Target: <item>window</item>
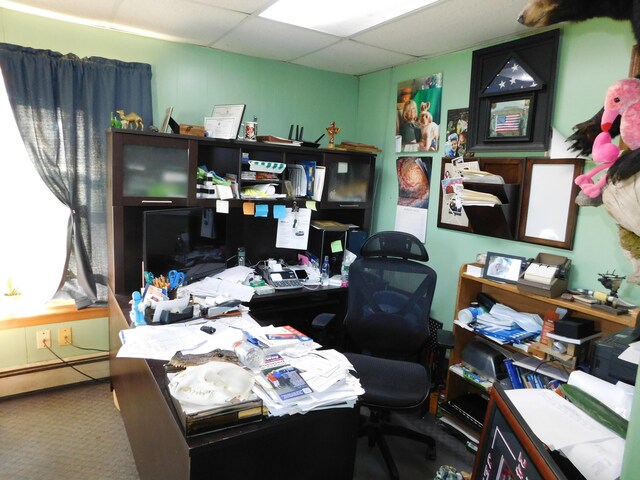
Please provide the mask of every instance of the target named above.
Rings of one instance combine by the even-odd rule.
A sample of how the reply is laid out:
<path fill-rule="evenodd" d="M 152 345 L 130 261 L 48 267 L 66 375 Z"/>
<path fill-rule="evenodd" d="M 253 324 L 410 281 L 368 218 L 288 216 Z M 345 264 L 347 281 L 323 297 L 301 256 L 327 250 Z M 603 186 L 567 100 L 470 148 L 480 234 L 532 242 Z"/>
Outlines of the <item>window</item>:
<path fill-rule="evenodd" d="M 37 307 L 51 299 L 56 292 L 64 268 L 67 234 L 68 209 L 57 200 L 40 178 L 26 152 L 10 106 L 2 76 L 0 71 L 0 130 L 2 134 L 0 145 L 0 220 L 2 227 L 0 238 L 0 312 L 3 317 L 2 307 L 8 302 L 7 294 L 9 281 L 20 293 L 20 308 Z"/>

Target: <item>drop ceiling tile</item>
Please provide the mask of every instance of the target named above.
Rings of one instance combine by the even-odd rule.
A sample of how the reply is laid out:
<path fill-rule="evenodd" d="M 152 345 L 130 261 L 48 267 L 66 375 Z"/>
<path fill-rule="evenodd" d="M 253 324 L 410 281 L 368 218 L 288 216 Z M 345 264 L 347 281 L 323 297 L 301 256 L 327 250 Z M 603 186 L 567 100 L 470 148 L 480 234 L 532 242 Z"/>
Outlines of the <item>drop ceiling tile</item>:
<path fill-rule="evenodd" d="M 89 2 L 85 0 L 22 0 L 15 3 L 56 13 L 86 19 L 105 21 L 110 21 L 112 13 L 115 8 L 122 0 L 108 0 L 97 2 Z M 8 5 L 7 8 L 12 8 Z"/>
<path fill-rule="evenodd" d="M 223 36 L 246 18 L 248 15 L 186 0 L 137 0 L 123 2 L 118 9 L 113 21 L 118 24 L 133 27 L 140 28 L 154 32 L 159 32 L 182 41 L 206 46 Z"/>
<path fill-rule="evenodd" d="M 324 70 L 353 75 L 359 75 L 410 62 L 416 58 L 407 55 L 388 51 L 349 40 L 344 40 L 339 43 L 297 59 L 293 63 Z"/>
<path fill-rule="evenodd" d="M 257 17 L 250 17 L 223 38 L 210 45 L 214 48 L 235 53 L 283 61 L 288 61 L 325 47 L 338 41 L 337 37 Z"/>
<path fill-rule="evenodd" d="M 407 15 L 393 22 L 387 23 L 352 37 L 356 40 L 371 45 L 420 57 L 436 55 L 460 50 L 484 43 L 490 40 L 527 31 L 528 30 L 516 21 L 522 7 L 521 2 L 513 2 L 513 0 L 491 0 L 489 9 L 486 2 L 471 2 L 467 0 L 447 0 L 427 7 L 414 14 Z"/>
<path fill-rule="evenodd" d="M 191 0 L 195 2 L 217 7 L 250 14 L 258 11 L 261 12 L 277 0 Z"/>

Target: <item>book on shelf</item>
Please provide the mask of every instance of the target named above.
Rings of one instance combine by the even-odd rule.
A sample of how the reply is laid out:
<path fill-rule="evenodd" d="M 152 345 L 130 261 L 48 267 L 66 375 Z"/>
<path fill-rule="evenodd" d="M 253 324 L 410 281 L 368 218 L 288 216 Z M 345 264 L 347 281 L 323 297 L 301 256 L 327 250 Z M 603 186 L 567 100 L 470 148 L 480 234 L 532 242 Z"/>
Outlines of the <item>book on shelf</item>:
<path fill-rule="evenodd" d="M 316 166 L 314 185 L 312 199 L 316 201 L 321 201 L 322 199 L 323 190 L 326 172 L 326 166 Z"/>
<path fill-rule="evenodd" d="M 461 363 L 452 365 L 449 368 L 450 371 L 458 375 L 479 386 L 485 390 L 488 390 L 493 384 L 490 380 L 482 376 L 475 373 Z"/>
<path fill-rule="evenodd" d="M 297 163 L 304 168 L 306 178 L 306 182 L 305 186 L 306 190 L 306 194 L 308 197 L 312 197 L 314 193 L 315 178 L 316 172 L 316 162 L 312 160 L 302 160 Z"/>
<path fill-rule="evenodd" d="M 496 325 L 490 325 L 477 322 L 477 323 L 472 324 L 473 330 L 492 339 L 498 340 L 499 342 L 506 343 L 520 344 L 538 336 L 540 331 L 529 332 L 517 326 L 507 327 Z"/>
<path fill-rule="evenodd" d="M 505 359 L 504 363 L 506 367 L 509 378 L 514 389 L 519 389 L 526 388 L 524 384 L 521 377 L 521 373 L 518 367 L 514 365 L 511 359 Z"/>
<path fill-rule="evenodd" d="M 313 391 L 302 377 L 299 370 L 291 365 L 280 355 L 276 353 L 266 356 L 263 366 L 261 367 L 260 374 L 256 376 L 256 380 L 266 393 L 274 400 L 280 402 L 285 402 L 296 399 L 302 396 L 309 394 Z"/>

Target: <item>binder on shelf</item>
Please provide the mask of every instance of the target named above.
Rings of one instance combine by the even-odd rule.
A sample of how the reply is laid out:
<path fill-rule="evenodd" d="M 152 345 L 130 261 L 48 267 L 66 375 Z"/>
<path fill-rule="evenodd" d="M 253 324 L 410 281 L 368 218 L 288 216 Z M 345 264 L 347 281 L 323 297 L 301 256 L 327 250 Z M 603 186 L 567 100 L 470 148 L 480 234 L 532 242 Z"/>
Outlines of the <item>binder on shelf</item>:
<path fill-rule="evenodd" d="M 312 199 L 316 201 L 321 201 L 322 197 L 324 184 L 326 171 L 326 166 L 316 166 L 314 185 Z"/>
<path fill-rule="evenodd" d="M 306 179 L 305 184 L 305 188 L 306 196 L 312 197 L 314 193 L 315 178 L 316 172 L 316 162 L 312 160 L 303 160 L 298 162 L 302 166 L 304 170 Z"/>
<path fill-rule="evenodd" d="M 514 389 L 521 389 L 526 387 L 522 381 L 518 367 L 514 365 L 511 359 L 505 359 L 504 361 L 505 367 L 506 365 L 508 375 Z"/>

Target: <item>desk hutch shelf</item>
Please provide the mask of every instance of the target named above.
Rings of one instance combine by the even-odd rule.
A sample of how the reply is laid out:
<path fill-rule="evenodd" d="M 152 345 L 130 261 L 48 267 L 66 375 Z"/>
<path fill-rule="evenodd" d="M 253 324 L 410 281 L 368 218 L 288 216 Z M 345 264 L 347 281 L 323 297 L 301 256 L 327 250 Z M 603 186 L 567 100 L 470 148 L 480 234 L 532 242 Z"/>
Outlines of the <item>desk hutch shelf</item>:
<path fill-rule="evenodd" d="M 222 140 L 185 135 L 165 134 L 117 129 L 108 129 L 107 134 L 108 186 L 108 223 L 110 242 L 110 266 L 109 285 L 115 293 L 129 293 L 141 286 L 142 238 L 142 221 L 145 210 L 196 207 L 216 209 L 217 199 L 197 198 L 197 170 L 200 166 L 213 171 L 219 176 L 234 175 L 240 188 L 260 183 L 254 180 L 242 180 L 242 171 L 249 168 L 242 156 L 256 161 L 282 163 L 288 166 L 310 161 L 326 168 L 326 172 L 322 197 L 312 214 L 312 220 L 332 220 L 357 226 L 365 232 L 369 231 L 372 215 L 374 176 L 376 156 L 368 153 L 277 145 L 255 142 Z M 295 255 L 275 248 L 277 221 L 272 218 L 256 218 L 243 214 L 244 199 L 229 199 L 229 213 L 224 216 L 226 252 L 235 252 L 239 246 L 245 247 L 247 257 L 255 262 L 276 255 L 287 260 Z M 255 199 L 246 201 L 262 204 L 281 204 L 303 208 L 309 197 L 280 199 Z M 277 193 L 285 193 L 285 183 L 288 167 L 274 183 Z"/>

